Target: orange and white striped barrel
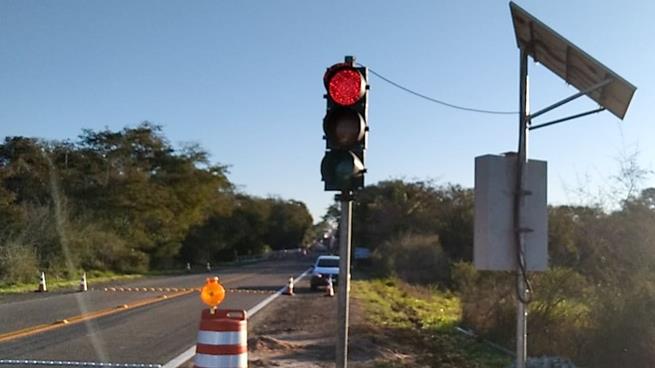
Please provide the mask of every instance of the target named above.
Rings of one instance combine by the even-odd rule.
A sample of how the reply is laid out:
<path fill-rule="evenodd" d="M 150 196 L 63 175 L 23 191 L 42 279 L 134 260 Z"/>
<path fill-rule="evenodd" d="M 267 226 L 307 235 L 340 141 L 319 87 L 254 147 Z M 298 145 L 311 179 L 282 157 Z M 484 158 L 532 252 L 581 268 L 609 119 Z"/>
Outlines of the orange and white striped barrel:
<path fill-rule="evenodd" d="M 202 313 L 199 329 L 194 364 L 196 368 L 244 368 L 248 366 L 247 349 L 247 320 L 246 311 L 242 310 L 216 310 L 213 315 L 209 309 L 204 309 Z"/>

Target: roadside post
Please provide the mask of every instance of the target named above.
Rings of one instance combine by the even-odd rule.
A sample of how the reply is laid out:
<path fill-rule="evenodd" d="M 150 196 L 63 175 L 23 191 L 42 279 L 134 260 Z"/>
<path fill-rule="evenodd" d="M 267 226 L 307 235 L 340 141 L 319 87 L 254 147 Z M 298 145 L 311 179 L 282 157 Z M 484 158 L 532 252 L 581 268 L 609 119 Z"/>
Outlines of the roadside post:
<path fill-rule="evenodd" d="M 326 291 L 324 296 L 329 297 L 334 297 L 334 293 L 333 280 L 331 275 L 329 278 L 328 276 L 328 284 L 326 288 Z"/>
<path fill-rule="evenodd" d="M 78 291 L 83 292 L 84 292 L 88 291 L 88 287 L 87 280 L 86 272 L 83 272 L 83 273 L 80 280 L 79 289 Z"/>
<path fill-rule="evenodd" d="M 41 272 L 39 282 L 37 291 L 40 292 L 45 292 L 47 291 L 47 287 L 46 280 L 45 272 Z"/>
<path fill-rule="evenodd" d="M 326 114 L 323 120 L 324 138 L 326 142 L 326 152 L 321 164 L 321 173 L 325 191 L 339 191 L 335 199 L 340 202 L 341 212 L 339 224 L 340 235 L 339 240 L 338 310 L 336 354 L 336 368 L 347 368 L 350 276 L 352 202 L 356 191 L 363 189 L 365 169 L 364 163 L 366 144 L 369 129 L 367 120 L 368 100 L 368 69 L 356 63 L 354 56 L 346 56 L 343 63 L 338 63 L 327 68 L 323 80 L 327 93 L 323 96 L 326 100 Z"/>
<path fill-rule="evenodd" d="M 294 295 L 294 279 L 291 275 L 288 280 L 287 287 L 283 294 L 285 295 L 292 296 Z"/>

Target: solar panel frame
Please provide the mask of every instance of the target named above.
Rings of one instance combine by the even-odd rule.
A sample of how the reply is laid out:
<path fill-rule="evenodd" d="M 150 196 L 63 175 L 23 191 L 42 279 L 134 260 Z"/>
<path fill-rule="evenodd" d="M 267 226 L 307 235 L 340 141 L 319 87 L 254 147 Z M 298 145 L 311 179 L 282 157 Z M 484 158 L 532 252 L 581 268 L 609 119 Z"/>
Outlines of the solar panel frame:
<path fill-rule="evenodd" d="M 509 3 L 518 47 L 526 49 L 528 55 L 568 83 L 582 92 L 608 79 L 612 80 L 604 86 L 589 92 L 586 95 L 621 119 L 624 118 L 635 91 L 636 87 L 543 23 L 513 2 Z"/>

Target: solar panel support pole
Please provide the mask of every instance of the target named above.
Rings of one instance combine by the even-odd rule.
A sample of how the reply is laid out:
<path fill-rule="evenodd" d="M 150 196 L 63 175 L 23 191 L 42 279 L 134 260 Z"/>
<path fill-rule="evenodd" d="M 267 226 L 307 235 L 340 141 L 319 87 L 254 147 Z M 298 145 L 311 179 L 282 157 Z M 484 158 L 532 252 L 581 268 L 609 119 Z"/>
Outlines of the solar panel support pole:
<path fill-rule="evenodd" d="M 612 82 L 612 79 L 610 78 L 596 84 L 585 90 L 579 92 L 571 96 L 540 110 L 531 115 L 529 115 L 529 119 L 533 119 L 556 108 L 561 106 L 576 99 L 580 97 L 588 94 L 607 85 Z"/>
<path fill-rule="evenodd" d="M 538 129 L 557 124 L 571 120 L 589 115 L 607 110 L 603 107 L 595 109 L 581 113 L 566 117 L 543 123 L 536 125 L 530 125 L 529 130 L 534 130 Z"/>
<path fill-rule="evenodd" d="M 516 235 L 517 267 L 517 317 L 516 346 L 516 368 L 525 368 L 527 353 L 527 305 L 525 301 L 529 298 L 525 276 L 525 235 L 522 224 L 522 214 L 525 192 L 526 173 L 529 121 L 528 52 L 523 46 L 520 51 L 519 106 L 519 139 L 516 176 L 517 188 L 514 198 L 514 222 Z"/>

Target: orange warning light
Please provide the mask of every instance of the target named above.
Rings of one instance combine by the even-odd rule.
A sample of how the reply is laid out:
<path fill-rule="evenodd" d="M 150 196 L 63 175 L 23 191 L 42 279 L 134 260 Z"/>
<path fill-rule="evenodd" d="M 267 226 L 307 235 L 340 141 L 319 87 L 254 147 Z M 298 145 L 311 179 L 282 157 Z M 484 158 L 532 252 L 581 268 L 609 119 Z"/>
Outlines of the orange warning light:
<path fill-rule="evenodd" d="M 210 307 L 214 308 L 224 300 L 225 294 L 225 290 L 219 282 L 219 277 L 211 277 L 213 278 L 208 278 L 206 283 L 201 290 L 200 296 L 202 301 Z"/>

